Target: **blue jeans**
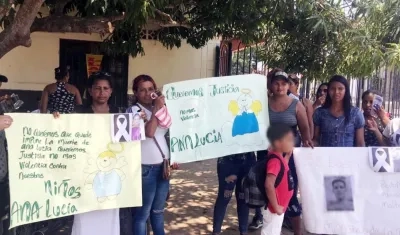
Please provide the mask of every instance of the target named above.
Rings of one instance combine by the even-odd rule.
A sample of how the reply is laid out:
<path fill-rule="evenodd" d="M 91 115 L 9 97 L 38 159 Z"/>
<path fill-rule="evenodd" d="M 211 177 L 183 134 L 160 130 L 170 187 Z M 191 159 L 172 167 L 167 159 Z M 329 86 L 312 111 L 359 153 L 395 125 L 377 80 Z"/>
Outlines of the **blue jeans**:
<path fill-rule="evenodd" d="M 142 207 L 134 208 L 133 229 L 133 234 L 138 235 L 146 235 L 146 222 L 149 217 L 154 235 L 165 235 L 164 226 L 164 209 L 166 202 L 167 195 L 169 190 L 169 180 L 163 179 L 162 172 L 162 164 L 157 165 L 142 165 Z"/>
<path fill-rule="evenodd" d="M 213 221 L 213 233 L 220 233 L 227 206 L 232 197 L 234 189 L 237 203 L 237 211 L 239 223 L 239 229 L 240 233 L 247 233 L 248 227 L 247 222 L 248 224 L 249 209 L 246 204 L 244 199 L 244 195 L 241 184 L 243 179 L 247 174 L 250 169 L 255 162 L 256 161 L 254 153 L 248 153 L 244 154 L 238 154 L 224 157 L 219 159 L 217 166 L 218 181 L 219 183 L 217 199 L 215 203 Z"/>

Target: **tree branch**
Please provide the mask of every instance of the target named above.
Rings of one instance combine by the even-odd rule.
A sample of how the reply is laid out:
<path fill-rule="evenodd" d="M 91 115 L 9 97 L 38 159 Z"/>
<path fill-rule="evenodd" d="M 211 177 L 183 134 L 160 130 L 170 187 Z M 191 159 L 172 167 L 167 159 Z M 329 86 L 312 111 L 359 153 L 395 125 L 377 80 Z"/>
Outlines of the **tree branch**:
<path fill-rule="evenodd" d="M 54 15 L 42 18 L 37 18 L 34 22 L 31 28 L 31 32 L 59 32 L 64 33 L 68 32 L 81 33 L 98 33 L 102 35 L 107 34 L 113 32 L 114 28 L 112 24 L 117 21 L 123 20 L 125 15 L 110 17 L 84 17 L 84 18 L 62 15 L 63 16 Z"/>
<path fill-rule="evenodd" d="M 12 23 L 10 26 L 0 33 L 0 59 L 7 53 L 13 49 L 18 46 L 24 46 L 29 47 L 31 44 L 30 32 L 30 28 L 38 13 L 41 7 L 45 0 L 25 0 L 18 10 Z"/>
<path fill-rule="evenodd" d="M 189 24 L 185 23 L 180 23 L 172 19 L 171 15 L 168 14 L 158 9 L 155 9 L 155 13 L 156 13 L 164 20 L 159 21 L 159 20 L 152 19 L 154 20 L 149 20 L 150 22 L 158 25 L 161 27 L 178 27 L 191 28 L 191 26 Z"/>

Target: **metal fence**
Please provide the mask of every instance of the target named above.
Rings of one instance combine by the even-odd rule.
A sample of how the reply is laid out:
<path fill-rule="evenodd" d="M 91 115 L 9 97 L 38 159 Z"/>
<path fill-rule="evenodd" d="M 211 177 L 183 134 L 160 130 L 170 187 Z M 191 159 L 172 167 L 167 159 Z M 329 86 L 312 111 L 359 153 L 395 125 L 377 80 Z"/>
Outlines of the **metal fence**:
<path fill-rule="evenodd" d="M 380 93 L 384 98 L 384 104 L 385 110 L 389 112 L 393 117 L 400 117 L 400 71 L 398 70 L 384 67 L 380 69 L 368 79 L 358 78 L 348 78 L 353 105 L 360 107 L 361 105 L 361 97 L 363 92 L 369 89 Z M 257 51 L 260 49 L 258 45 L 246 46 L 241 43 L 236 44 L 235 46 L 230 42 L 223 42 L 217 47 L 216 76 L 224 76 L 256 73 L 266 75 L 268 71 L 268 66 L 257 58 Z M 313 101 L 318 87 L 325 80 L 314 80 L 303 78 L 301 84 L 299 93 Z M 330 78 L 325 78 L 326 83 Z"/>

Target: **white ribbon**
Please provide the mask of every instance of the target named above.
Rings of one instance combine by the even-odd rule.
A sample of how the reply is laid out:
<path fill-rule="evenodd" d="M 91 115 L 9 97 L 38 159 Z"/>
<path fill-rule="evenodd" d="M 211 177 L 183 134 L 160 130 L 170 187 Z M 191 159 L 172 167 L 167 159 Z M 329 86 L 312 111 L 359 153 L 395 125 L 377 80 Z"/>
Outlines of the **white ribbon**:
<path fill-rule="evenodd" d="M 120 142 L 121 141 L 121 137 L 124 137 L 125 141 L 130 141 L 131 139 L 128 131 L 126 130 L 128 123 L 127 119 L 125 115 L 119 115 L 117 118 L 116 123 L 118 130 L 114 137 L 115 140 Z M 121 123 L 120 118 L 124 120 Z"/>
<path fill-rule="evenodd" d="M 373 169 L 375 172 L 379 172 L 382 167 L 387 171 L 385 172 L 393 172 L 393 168 L 391 164 L 386 161 L 388 158 L 390 163 L 390 156 L 387 155 L 386 151 L 382 148 L 377 148 L 373 154 L 373 155 L 376 160 L 376 162 L 374 166 L 373 165 Z"/>

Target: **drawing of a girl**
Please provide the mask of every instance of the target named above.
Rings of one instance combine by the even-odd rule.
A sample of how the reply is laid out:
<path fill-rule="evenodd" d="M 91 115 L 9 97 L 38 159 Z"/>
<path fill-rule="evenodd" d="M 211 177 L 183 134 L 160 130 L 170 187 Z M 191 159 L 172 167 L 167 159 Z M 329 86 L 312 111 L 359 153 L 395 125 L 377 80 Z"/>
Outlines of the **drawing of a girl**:
<path fill-rule="evenodd" d="M 139 114 L 140 113 L 138 113 L 134 115 L 132 123 L 132 132 L 131 137 L 133 142 L 134 141 L 141 140 L 141 118 Z"/>
<path fill-rule="evenodd" d="M 121 181 L 125 178 L 125 174 L 118 168 L 121 167 L 116 154 L 123 151 L 123 146 L 121 143 L 122 151 L 115 151 L 111 150 L 109 143 L 108 150 L 100 153 L 96 160 L 98 171 L 95 175 L 93 181 L 93 189 L 99 202 L 105 201 L 106 199 L 111 200 L 118 196 L 121 191 L 122 183 Z"/>
<path fill-rule="evenodd" d="M 228 108 L 231 113 L 235 116 L 232 128 L 232 137 L 239 135 L 254 133 L 259 131 L 259 124 L 256 116 L 258 115 L 262 108 L 261 106 L 261 102 L 257 100 L 253 100 L 250 94 L 252 90 L 248 89 L 242 89 L 242 93 L 236 101 L 231 101 Z"/>

